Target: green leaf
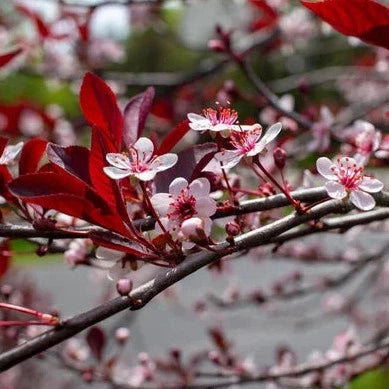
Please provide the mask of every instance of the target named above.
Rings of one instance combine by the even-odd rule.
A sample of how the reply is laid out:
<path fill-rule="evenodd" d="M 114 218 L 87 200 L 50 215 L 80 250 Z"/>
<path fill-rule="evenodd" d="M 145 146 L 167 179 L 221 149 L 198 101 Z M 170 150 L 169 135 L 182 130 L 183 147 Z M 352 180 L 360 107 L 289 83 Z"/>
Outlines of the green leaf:
<path fill-rule="evenodd" d="M 369 371 L 357 377 L 351 382 L 350 389 L 388 389 L 389 385 L 389 370 L 385 369 L 378 369 L 376 370 Z"/>

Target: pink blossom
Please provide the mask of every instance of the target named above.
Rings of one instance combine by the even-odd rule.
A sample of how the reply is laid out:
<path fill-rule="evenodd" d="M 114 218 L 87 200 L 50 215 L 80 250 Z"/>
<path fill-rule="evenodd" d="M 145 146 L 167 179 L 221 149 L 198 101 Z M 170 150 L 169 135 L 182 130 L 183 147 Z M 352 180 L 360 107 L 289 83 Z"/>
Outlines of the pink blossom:
<path fill-rule="evenodd" d="M 161 221 L 168 231 L 177 234 L 180 232 L 182 237 L 187 238 L 196 231 L 196 227 L 202 228 L 206 236 L 210 235 L 212 222 L 210 218 L 216 211 L 216 203 L 210 196 L 210 182 L 205 178 L 200 178 L 193 181 L 189 184 L 186 179 L 179 177 L 172 181 L 169 187 L 169 193 L 157 193 L 151 199 L 153 206 L 161 217 Z M 193 247 L 194 243 L 186 242 L 185 248 Z M 162 233 L 161 229 L 157 226 L 155 231 Z"/>
<path fill-rule="evenodd" d="M 176 154 L 169 153 L 159 156 L 154 156 L 154 145 L 150 139 L 142 137 L 137 140 L 137 142 L 129 148 L 129 154 L 119 153 L 109 153 L 106 155 L 106 159 L 111 166 L 104 168 L 104 172 L 112 179 L 121 179 L 132 175 L 143 181 L 148 181 L 153 179 L 157 173 L 168 169 L 175 165 L 178 158 Z"/>
<path fill-rule="evenodd" d="M 312 131 L 312 135 L 314 139 L 307 145 L 308 151 L 316 151 L 323 152 L 329 148 L 330 144 L 330 131 L 331 127 L 334 122 L 334 117 L 331 112 L 327 107 L 323 106 L 320 110 L 320 117 L 318 122 L 313 125 Z"/>
<path fill-rule="evenodd" d="M 14 163 L 16 159 L 19 155 L 21 151 L 23 146 L 23 142 L 20 142 L 15 145 L 12 145 L 6 146 L 0 158 L 0 165 L 10 165 Z"/>
<path fill-rule="evenodd" d="M 231 168 L 238 164 L 243 157 L 252 157 L 264 151 L 267 144 L 274 140 L 281 130 L 282 126 L 281 123 L 276 123 L 269 128 L 264 136 L 261 139 L 262 129 L 258 127 L 247 131 L 235 131 L 230 134 L 230 143 L 233 149 L 219 152 L 215 154 L 215 159 L 223 163 L 223 168 Z"/>
<path fill-rule="evenodd" d="M 123 277 L 130 272 L 137 269 L 135 268 L 140 265 L 138 263 L 134 264 L 134 261 L 126 260 L 126 253 L 119 251 L 99 246 L 96 251 L 96 258 L 91 262 L 101 268 L 108 270 L 107 276 L 111 281 L 116 281 Z M 145 250 L 139 245 L 134 245 L 134 249 L 141 251 Z"/>
<path fill-rule="evenodd" d="M 228 107 L 223 107 L 220 105 L 218 105 L 216 110 L 211 108 L 204 109 L 201 115 L 194 113 L 189 113 L 187 116 L 190 122 L 189 125 L 191 129 L 198 131 L 204 131 L 208 130 L 217 132 L 229 130 L 233 130 L 237 131 L 242 130 L 249 130 L 260 127 L 260 124 L 248 125 L 238 125 L 238 115 L 236 111 Z"/>
<path fill-rule="evenodd" d="M 364 169 L 362 165 L 358 164 L 356 160 L 352 158 L 346 157 L 339 158 L 334 162 L 324 156 L 317 160 L 316 166 L 319 173 L 328 180 L 325 185 L 328 195 L 333 198 L 338 199 L 342 199 L 349 195 L 352 203 L 358 208 L 362 210 L 370 210 L 374 208 L 375 204 L 375 200 L 369 193 L 381 192 L 383 186 L 382 182 L 374 178 L 364 176 Z"/>
<path fill-rule="evenodd" d="M 362 164 L 366 164 L 369 159 L 371 154 L 373 153 L 379 148 L 382 136 L 380 131 L 376 130 L 373 124 L 362 120 L 357 120 L 352 126 L 345 129 L 346 138 L 351 144 L 355 149 L 356 153 L 354 157 L 358 162 Z"/>

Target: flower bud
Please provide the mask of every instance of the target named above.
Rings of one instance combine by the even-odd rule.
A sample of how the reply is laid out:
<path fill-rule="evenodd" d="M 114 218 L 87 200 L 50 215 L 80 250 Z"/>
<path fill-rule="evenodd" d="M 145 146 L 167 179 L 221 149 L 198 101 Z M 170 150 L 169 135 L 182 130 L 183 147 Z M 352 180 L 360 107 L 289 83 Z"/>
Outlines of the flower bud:
<path fill-rule="evenodd" d="M 181 232 L 185 238 L 189 239 L 195 242 L 198 241 L 205 241 L 207 240 L 207 236 L 204 230 L 204 221 L 201 219 L 196 217 L 192 217 L 192 218 L 185 220 L 182 224 L 181 228 Z"/>
<path fill-rule="evenodd" d="M 286 154 L 284 150 L 282 148 L 278 147 L 274 150 L 273 155 L 274 161 L 276 166 L 281 170 L 285 167 L 286 161 Z"/>
<path fill-rule="evenodd" d="M 224 43 L 221 40 L 217 39 L 212 39 L 208 42 L 208 46 L 209 50 L 220 53 L 224 53 L 226 51 L 226 47 Z"/>
<path fill-rule="evenodd" d="M 130 332 L 127 328 L 123 327 L 119 327 L 121 328 L 116 329 L 115 334 L 115 339 L 119 345 L 123 345 L 127 342 L 130 337 Z"/>
<path fill-rule="evenodd" d="M 231 236 L 237 236 L 241 231 L 241 229 L 238 223 L 234 221 L 231 221 L 227 223 L 225 228 L 228 235 Z"/>
<path fill-rule="evenodd" d="M 133 284 L 132 280 L 126 278 L 122 278 L 117 281 L 116 286 L 117 292 L 122 296 L 126 296 L 131 292 L 133 285 Z"/>

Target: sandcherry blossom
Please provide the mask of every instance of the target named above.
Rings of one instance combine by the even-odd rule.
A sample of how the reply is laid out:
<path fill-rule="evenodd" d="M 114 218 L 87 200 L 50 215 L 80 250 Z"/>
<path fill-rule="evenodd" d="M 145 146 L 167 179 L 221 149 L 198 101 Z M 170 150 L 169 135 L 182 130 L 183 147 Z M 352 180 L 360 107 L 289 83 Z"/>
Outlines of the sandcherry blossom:
<path fill-rule="evenodd" d="M 251 157 L 256 155 L 265 150 L 267 144 L 274 140 L 280 132 L 282 127 L 281 123 L 276 123 L 269 128 L 264 136 L 261 139 L 262 131 L 261 127 L 246 131 L 235 131 L 230 134 L 230 143 L 233 148 L 228 150 L 224 150 L 215 154 L 215 159 L 222 163 L 223 163 L 223 168 L 231 168 L 238 164 L 243 157 Z"/>
<path fill-rule="evenodd" d="M 380 131 L 377 131 L 374 126 L 374 125 L 366 121 L 361 120 L 357 120 L 353 125 L 345 129 L 345 133 L 347 141 L 355 148 L 356 153 L 354 157 L 358 162 L 362 164 L 366 164 L 369 159 L 371 154 L 373 153 L 379 148 L 382 136 Z"/>
<path fill-rule="evenodd" d="M 316 151 L 323 152 L 327 150 L 330 145 L 330 141 L 331 127 L 334 123 L 335 119 L 333 115 L 330 110 L 325 106 L 321 106 L 320 112 L 319 121 L 313 125 L 312 132 L 313 140 L 308 143 L 307 148 L 310 151 Z"/>
<path fill-rule="evenodd" d="M 95 254 L 96 258 L 91 262 L 101 268 L 108 270 L 107 277 L 111 280 L 116 281 L 123 277 L 130 272 L 137 269 L 143 262 L 138 262 L 135 260 L 126 259 L 126 253 L 120 251 L 107 248 L 100 246 L 97 249 Z M 144 250 L 138 245 L 134 246 L 134 248 L 139 251 Z"/>
<path fill-rule="evenodd" d="M 144 137 L 140 137 L 136 143 L 129 148 L 129 153 L 109 153 L 106 155 L 106 159 L 111 166 L 104 168 L 104 172 L 112 179 L 121 179 L 130 176 L 134 176 L 142 181 L 148 181 L 153 179 L 157 173 L 168 169 L 175 165 L 178 158 L 176 154 L 170 153 L 158 156 L 154 156 L 154 146 L 152 141 Z"/>
<path fill-rule="evenodd" d="M 162 224 L 166 227 L 169 232 L 179 234 L 184 238 L 188 238 L 192 235 L 197 234 L 197 229 L 202 229 L 207 237 L 210 235 L 212 222 L 210 218 L 216 211 L 216 202 L 210 196 L 210 182 L 205 178 L 199 178 L 193 181 L 189 184 L 185 178 L 180 177 L 173 180 L 169 187 L 169 193 L 157 193 L 151 199 L 152 205 L 161 217 Z M 193 247 L 194 244 L 186 241 L 185 248 Z M 156 232 L 163 232 L 157 225 Z"/>
<path fill-rule="evenodd" d="M 375 199 L 368 193 L 375 193 L 381 191 L 383 187 L 382 182 L 377 179 L 365 176 L 363 166 L 358 163 L 355 159 L 347 157 L 337 158 L 335 162 L 325 157 L 322 157 L 317 160 L 316 166 L 319 173 L 328 180 L 325 185 L 328 194 L 331 198 L 338 199 L 342 199 L 349 195 L 352 203 L 358 208 L 362 210 L 370 210 L 374 208 L 375 204 Z"/>
<path fill-rule="evenodd" d="M 248 125 L 238 125 L 238 113 L 234 110 L 228 107 L 222 107 L 219 103 L 216 109 L 208 108 L 203 110 L 201 115 L 194 113 L 189 113 L 187 116 L 190 122 L 189 125 L 191 129 L 198 131 L 204 131 L 208 130 L 216 132 L 232 130 L 238 131 L 239 130 L 250 130 L 256 128 L 260 128 L 260 124 Z"/>
<path fill-rule="evenodd" d="M 0 158 L 0 165 L 9 165 L 14 163 L 16 159 L 19 155 L 21 151 L 23 146 L 23 142 L 20 142 L 15 145 L 10 145 L 6 146 Z"/>

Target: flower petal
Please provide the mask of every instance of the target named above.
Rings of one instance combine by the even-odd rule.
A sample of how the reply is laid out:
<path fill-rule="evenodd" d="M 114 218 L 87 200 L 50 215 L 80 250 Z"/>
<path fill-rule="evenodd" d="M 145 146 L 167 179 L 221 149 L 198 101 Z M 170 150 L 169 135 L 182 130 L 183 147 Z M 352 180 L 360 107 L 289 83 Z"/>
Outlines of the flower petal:
<path fill-rule="evenodd" d="M 208 180 L 208 179 L 202 177 L 197 179 L 193 180 L 189 186 L 189 192 L 195 197 L 197 197 L 208 196 L 210 192 L 210 184 Z"/>
<path fill-rule="evenodd" d="M 316 166 L 318 173 L 328 180 L 337 180 L 337 176 L 335 175 L 331 169 L 334 165 L 332 161 L 329 158 L 325 157 L 321 157 L 316 161 Z"/>
<path fill-rule="evenodd" d="M 371 193 L 375 193 L 380 192 L 383 188 L 383 183 L 377 179 L 365 176 L 359 186 L 359 189 L 363 190 L 363 191 Z"/>
<path fill-rule="evenodd" d="M 188 186 L 188 182 L 185 178 L 179 177 L 175 179 L 174 179 L 169 186 L 169 193 L 175 196 L 177 196 L 180 194 L 181 190 L 187 187 Z"/>
<path fill-rule="evenodd" d="M 130 165 L 130 161 L 128 157 L 120 153 L 109 153 L 107 154 L 106 155 L 106 159 L 109 164 L 115 167 L 122 169 L 128 169 Z"/>
<path fill-rule="evenodd" d="M 187 116 L 188 120 L 193 123 L 197 122 L 201 122 L 206 121 L 209 123 L 209 120 L 204 117 L 204 116 L 194 113 L 188 113 Z"/>
<path fill-rule="evenodd" d="M 5 147 L 4 151 L 0 159 L 0 164 L 5 164 L 3 165 L 9 164 L 9 163 L 14 161 L 20 153 L 23 147 L 24 142 L 20 142 L 15 145 L 10 145 Z"/>
<path fill-rule="evenodd" d="M 132 271 L 132 269 L 129 260 L 124 263 L 120 260 L 115 263 L 115 265 L 110 268 L 107 275 L 110 280 L 115 281 L 116 281 L 123 277 L 127 274 Z"/>
<path fill-rule="evenodd" d="M 353 204 L 358 208 L 362 210 L 367 211 L 373 209 L 375 206 L 375 201 L 373 197 L 368 193 L 359 190 L 355 190 L 351 192 L 350 199 Z"/>
<path fill-rule="evenodd" d="M 146 171 L 133 173 L 135 177 L 142 181 L 149 181 L 154 179 L 157 172 L 156 170 L 148 170 Z"/>
<path fill-rule="evenodd" d="M 99 246 L 96 250 L 96 251 L 95 255 L 97 259 L 108 261 L 116 261 L 120 259 L 125 255 L 123 252 L 116 250 L 111 249 L 101 246 Z"/>
<path fill-rule="evenodd" d="M 138 152 L 138 158 L 143 161 L 149 161 L 151 158 L 154 152 L 154 146 L 153 142 L 149 139 L 145 137 L 140 137 L 133 146 Z"/>
<path fill-rule="evenodd" d="M 225 169 L 231 168 L 235 166 L 239 163 L 241 159 L 244 155 L 242 154 L 237 150 L 224 150 L 226 151 L 219 152 L 215 154 L 214 158 L 218 161 L 222 163 L 223 165 L 222 167 Z"/>
<path fill-rule="evenodd" d="M 157 212 L 160 215 L 165 216 L 168 212 L 169 207 L 172 202 L 173 202 L 173 196 L 167 193 L 158 193 L 151 197 L 151 202 L 154 208 Z"/>
<path fill-rule="evenodd" d="M 280 132 L 282 128 L 282 124 L 280 122 L 273 124 L 266 132 L 266 134 L 262 137 L 261 142 L 264 142 L 265 144 L 265 145 L 269 143 L 275 139 L 278 135 Z"/>
<path fill-rule="evenodd" d="M 344 187 L 344 186 L 337 182 L 332 181 L 328 181 L 327 183 L 326 181 L 325 187 L 329 196 L 332 198 L 337 199 L 342 199 L 346 197 L 347 193 Z"/>
<path fill-rule="evenodd" d="M 211 216 L 216 213 L 217 208 L 215 200 L 209 197 L 202 197 L 198 199 L 197 199 L 195 207 L 197 212 L 199 216 Z"/>
<path fill-rule="evenodd" d="M 177 163 L 178 157 L 176 154 L 172 153 L 168 153 L 157 157 L 153 161 L 150 165 L 150 168 L 153 170 L 161 171 L 169 169 Z"/>
<path fill-rule="evenodd" d="M 132 171 L 128 170 L 123 170 L 116 167 L 104 167 L 104 169 L 103 169 L 106 175 L 113 179 L 121 179 L 133 174 Z"/>

